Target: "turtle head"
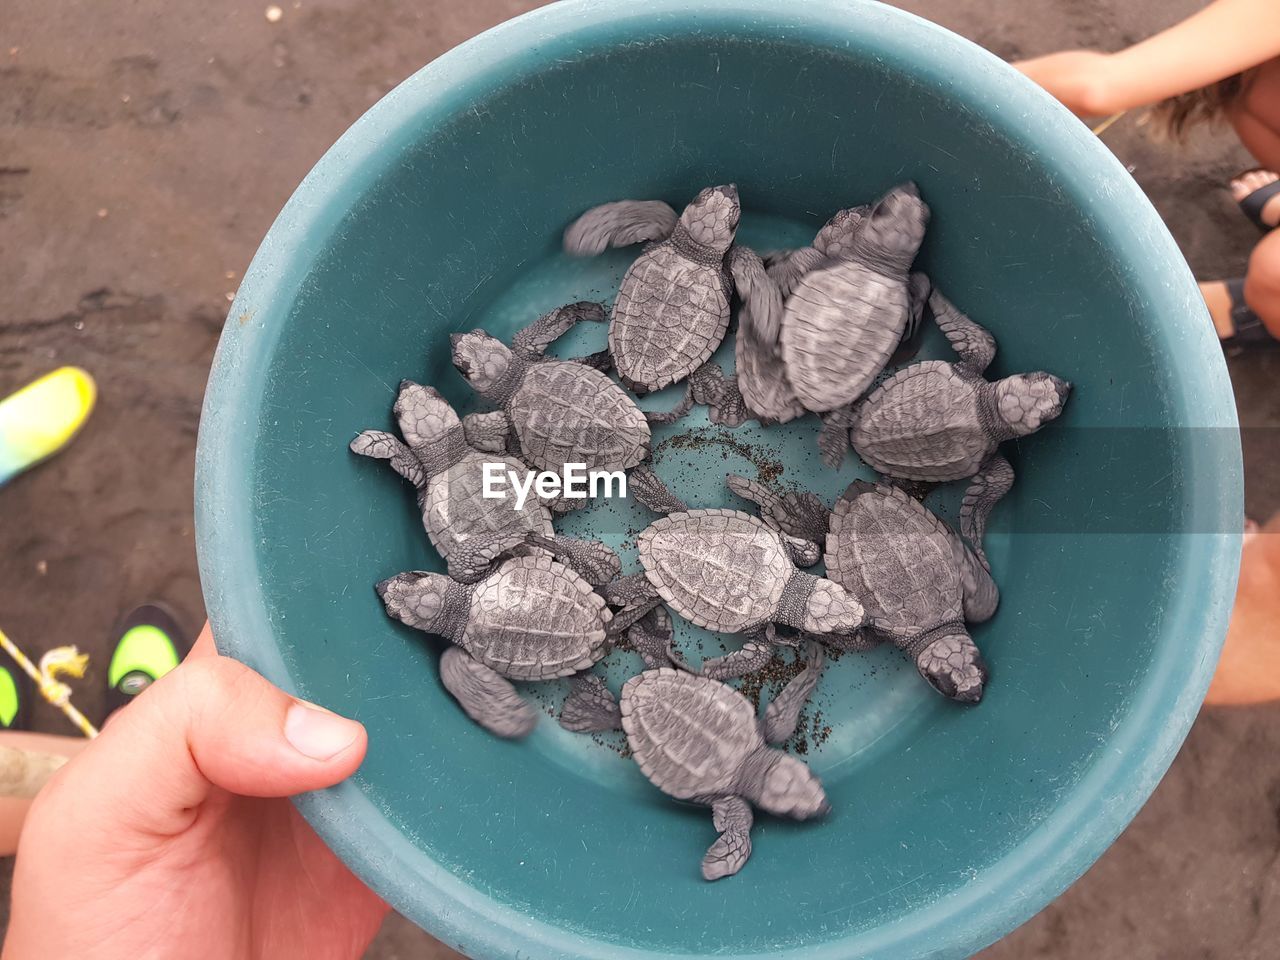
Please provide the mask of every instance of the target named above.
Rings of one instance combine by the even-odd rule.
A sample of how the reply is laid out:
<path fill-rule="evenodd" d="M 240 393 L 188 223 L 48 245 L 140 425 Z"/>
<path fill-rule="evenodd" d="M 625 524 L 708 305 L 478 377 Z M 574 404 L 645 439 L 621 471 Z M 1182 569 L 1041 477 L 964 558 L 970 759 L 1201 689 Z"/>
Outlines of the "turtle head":
<path fill-rule="evenodd" d="M 1060 416 L 1072 389 L 1072 384 L 1046 372 L 1038 371 L 1030 373 L 1014 375 L 999 381 L 995 386 L 996 407 L 1000 417 L 1008 426 L 1015 436 L 1022 436 L 1037 431 L 1043 424 Z"/>
<path fill-rule="evenodd" d="M 422 571 L 407 571 L 378 583 L 375 588 L 389 615 L 407 625 L 426 632 L 447 635 L 445 624 L 441 622 L 445 606 L 446 592 L 451 582 L 448 577 L 441 574 Z"/>
<path fill-rule="evenodd" d="M 906 275 L 923 240 L 931 211 L 921 198 L 917 186 L 912 182 L 907 182 L 892 189 L 873 206 L 858 229 L 854 244 L 855 253 L 873 265 Z"/>
<path fill-rule="evenodd" d="M 988 676 L 988 669 L 977 646 L 962 626 L 957 625 L 954 630 L 937 638 L 920 652 L 916 659 L 916 665 L 920 674 L 931 686 L 945 697 L 961 703 L 976 704 L 981 701 Z"/>
<path fill-rule="evenodd" d="M 512 355 L 509 347 L 483 330 L 477 329 L 467 333 L 458 333 L 451 335 L 452 361 L 455 367 L 475 390 L 482 395 L 487 395 L 501 382 L 510 365 Z"/>
<path fill-rule="evenodd" d="M 772 814 L 803 820 L 825 815 L 830 809 L 821 781 L 804 762 L 777 749 L 765 748 L 748 761 L 748 781 L 743 788 L 743 793 L 758 807 Z"/>
<path fill-rule="evenodd" d="M 696 243 L 721 253 L 727 252 L 733 243 L 740 217 L 740 204 L 736 185 L 730 184 L 706 188 L 700 192 L 681 214 L 680 223 Z"/>
<path fill-rule="evenodd" d="M 407 379 L 401 381 L 397 399 L 393 407 L 403 438 L 411 448 L 439 440 L 449 429 L 460 425 L 460 420 L 448 401 L 433 387 L 421 385 Z"/>
<path fill-rule="evenodd" d="M 866 623 L 866 612 L 855 596 L 833 581 L 815 577 L 813 586 L 806 603 L 802 623 L 790 625 L 819 636 L 829 634 L 852 634 Z"/>
<path fill-rule="evenodd" d="M 813 247 L 826 256 L 832 259 L 845 259 L 850 255 L 853 240 L 860 226 L 870 211 L 870 206 L 863 205 L 838 211 L 823 227 L 814 238 Z"/>

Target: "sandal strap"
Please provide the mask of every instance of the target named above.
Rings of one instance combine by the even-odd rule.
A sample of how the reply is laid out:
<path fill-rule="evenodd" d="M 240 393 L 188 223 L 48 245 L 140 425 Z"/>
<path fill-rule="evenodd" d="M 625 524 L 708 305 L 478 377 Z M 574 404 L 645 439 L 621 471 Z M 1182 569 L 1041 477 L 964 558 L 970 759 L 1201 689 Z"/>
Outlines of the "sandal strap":
<path fill-rule="evenodd" d="M 1268 232 L 1276 227 L 1266 224 L 1262 219 L 1263 209 L 1272 198 L 1280 194 L 1280 180 L 1276 180 L 1253 191 L 1238 201 L 1238 205 L 1247 218 L 1251 220 L 1263 233 Z"/>
<path fill-rule="evenodd" d="M 1231 337 L 1222 339 L 1224 345 L 1267 342 L 1272 343 L 1278 342 L 1263 323 L 1257 313 L 1250 308 L 1244 298 L 1244 277 L 1224 281 L 1231 304 L 1230 313 L 1235 331 Z"/>

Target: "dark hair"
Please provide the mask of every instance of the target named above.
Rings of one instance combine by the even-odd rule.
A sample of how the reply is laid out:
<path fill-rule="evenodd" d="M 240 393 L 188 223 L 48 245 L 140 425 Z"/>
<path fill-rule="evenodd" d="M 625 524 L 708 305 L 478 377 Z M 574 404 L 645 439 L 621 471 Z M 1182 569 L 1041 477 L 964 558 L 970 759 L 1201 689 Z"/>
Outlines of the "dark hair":
<path fill-rule="evenodd" d="M 1165 100 L 1151 108 L 1150 117 L 1159 132 L 1173 140 L 1184 140 L 1189 131 L 1202 124 L 1221 123 L 1233 107 L 1237 105 L 1244 95 L 1251 79 L 1251 72 L 1246 71 L 1226 78 L 1214 84 Z"/>

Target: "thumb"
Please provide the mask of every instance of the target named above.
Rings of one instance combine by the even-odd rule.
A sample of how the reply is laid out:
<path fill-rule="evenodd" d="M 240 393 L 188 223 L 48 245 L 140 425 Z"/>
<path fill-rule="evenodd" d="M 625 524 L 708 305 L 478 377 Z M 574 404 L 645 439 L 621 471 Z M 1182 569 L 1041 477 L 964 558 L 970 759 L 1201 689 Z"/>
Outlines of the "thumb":
<path fill-rule="evenodd" d="M 353 774 L 364 756 L 368 740 L 363 725 L 286 694 L 240 663 L 211 653 L 190 657 L 125 708 L 64 772 L 66 780 L 81 784 L 94 795 L 99 812 L 111 814 L 119 826 L 167 836 L 187 829 L 213 788 L 252 797 L 281 797 L 330 786 Z M 204 634 L 196 649 L 209 647 Z"/>

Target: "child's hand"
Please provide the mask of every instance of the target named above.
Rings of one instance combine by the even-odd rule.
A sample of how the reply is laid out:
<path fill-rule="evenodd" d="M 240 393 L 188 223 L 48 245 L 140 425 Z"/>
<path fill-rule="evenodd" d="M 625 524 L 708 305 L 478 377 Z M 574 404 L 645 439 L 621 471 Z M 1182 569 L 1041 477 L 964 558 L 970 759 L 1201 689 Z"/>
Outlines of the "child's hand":
<path fill-rule="evenodd" d="M 320 960 L 359 958 L 378 928 L 388 908 L 346 870 L 283 797 L 332 785 L 352 774 L 364 757 L 368 740 L 362 725 L 296 701 L 244 666 L 215 654 L 207 626 L 190 657 L 116 716 L 97 739 L 54 776 L 35 801 L 21 837 L 4 960 L 121 958 L 300 958 Z"/>
<path fill-rule="evenodd" d="M 1073 112 L 1081 116 L 1100 116 L 1114 112 L 1108 101 L 1110 84 L 1108 70 L 1112 58 L 1107 54 L 1086 50 L 1069 50 L 1011 64 L 1041 86 Z"/>

